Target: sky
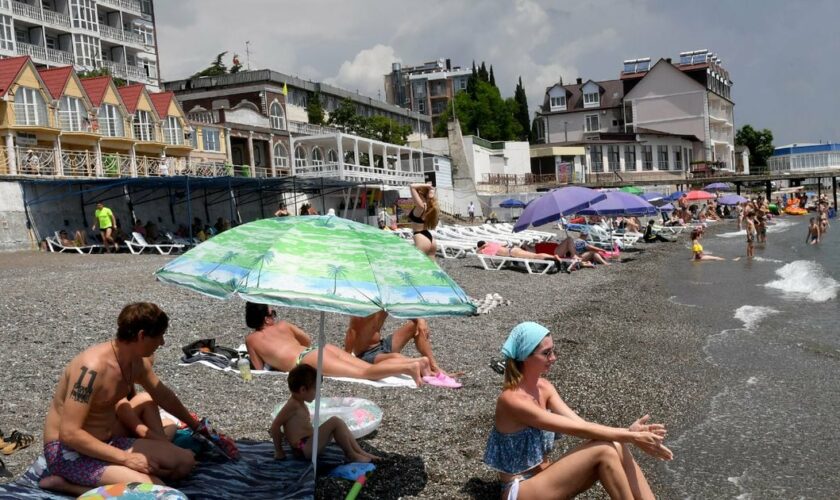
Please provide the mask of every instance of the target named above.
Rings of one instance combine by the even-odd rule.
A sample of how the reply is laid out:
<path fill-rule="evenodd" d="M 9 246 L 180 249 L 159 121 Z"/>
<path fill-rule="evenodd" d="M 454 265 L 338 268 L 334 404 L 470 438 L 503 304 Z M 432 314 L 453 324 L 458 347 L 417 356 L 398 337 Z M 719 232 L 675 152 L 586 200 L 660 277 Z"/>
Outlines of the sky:
<path fill-rule="evenodd" d="M 162 79 L 172 80 L 186 77 L 208 66 L 218 52 L 228 51 L 227 64 L 234 53 L 252 69 L 271 69 L 384 99 L 384 75 L 395 61 L 407 66 L 444 58 L 463 68 L 482 61 L 493 65 L 496 81 L 504 97 L 512 96 L 518 77 L 523 79 L 531 112 L 542 102 L 546 88 L 561 79 L 570 84 L 577 78 L 600 80 L 618 79 L 623 60 L 642 57 L 678 59 L 679 52 L 706 48 L 719 55 L 732 80 L 736 128 L 748 124 L 773 131 L 775 146 L 807 142 L 840 142 L 840 37 L 836 22 L 840 17 L 840 0 L 574 0 L 235 0 L 158 0 L 155 4 Z M 250 59 L 246 55 L 246 41 L 250 42 Z"/>

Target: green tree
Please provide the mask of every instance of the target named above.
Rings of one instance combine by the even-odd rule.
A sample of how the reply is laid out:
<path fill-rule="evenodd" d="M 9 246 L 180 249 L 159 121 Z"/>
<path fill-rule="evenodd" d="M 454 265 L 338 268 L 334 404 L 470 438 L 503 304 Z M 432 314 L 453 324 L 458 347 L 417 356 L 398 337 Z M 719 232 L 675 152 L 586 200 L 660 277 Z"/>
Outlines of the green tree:
<path fill-rule="evenodd" d="M 490 83 L 489 82 L 489 75 L 484 61 L 483 60 L 478 70 L 478 74 L 480 82 L 481 81 Z"/>
<path fill-rule="evenodd" d="M 330 114 L 329 125 L 334 126 L 347 133 L 395 144 L 404 145 L 412 130 L 410 125 L 402 125 L 391 119 L 380 115 L 376 115 L 369 118 L 357 114 L 355 103 L 349 99 L 345 99 L 334 112 Z"/>
<path fill-rule="evenodd" d="M 496 85 L 493 68 L 492 64 L 491 64 L 489 72 L 489 80 L 488 78 L 489 83 L 495 87 L 496 87 Z"/>
<path fill-rule="evenodd" d="M 126 80 L 119 78 L 113 77 L 111 71 L 107 68 L 99 68 L 99 69 L 84 71 L 78 73 L 78 78 L 90 78 L 104 76 L 112 76 L 112 79 L 115 85 L 118 87 L 126 85 Z"/>
<path fill-rule="evenodd" d="M 529 111 L 527 100 L 527 96 L 520 75 L 515 91 L 514 99 L 518 105 L 515 117 L 521 128 L 519 139 L 524 141 L 529 139 L 530 122 Z"/>
<path fill-rule="evenodd" d="M 308 117 L 308 123 L 316 125 L 322 125 L 325 120 L 325 114 L 322 103 L 320 93 L 316 92 L 308 98 L 306 109 Z"/>
<path fill-rule="evenodd" d="M 479 135 L 483 138 L 493 141 L 500 140 L 517 140 L 522 132 L 522 125 L 514 118 L 519 107 L 514 98 L 503 99 L 498 88 L 492 86 L 489 82 L 479 79 L 475 83 L 476 92 L 474 98 L 467 92 L 459 92 L 455 98 L 455 113 L 461 125 L 462 133 L 469 135 Z M 451 107 L 447 107 L 435 130 L 436 135 L 444 137 L 447 133 L 447 122 L 451 119 L 452 113 Z"/>
<path fill-rule="evenodd" d="M 768 158 L 772 155 L 774 150 L 773 141 L 773 134 L 769 129 L 757 130 L 748 124 L 743 126 L 737 131 L 735 140 L 736 145 L 742 145 L 748 147 L 750 154 L 750 165 L 766 166 Z"/>
<path fill-rule="evenodd" d="M 191 78 L 206 76 L 217 76 L 227 74 L 228 70 L 226 66 L 222 61 L 223 57 L 227 54 L 227 50 L 223 52 L 218 54 L 212 63 L 205 69 L 194 74 Z"/>
<path fill-rule="evenodd" d="M 529 141 L 531 144 L 535 144 L 539 142 L 541 138 L 539 134 L 539 127 L 537 122 L 538 118 L 535 116 L 531 123 Z"/>

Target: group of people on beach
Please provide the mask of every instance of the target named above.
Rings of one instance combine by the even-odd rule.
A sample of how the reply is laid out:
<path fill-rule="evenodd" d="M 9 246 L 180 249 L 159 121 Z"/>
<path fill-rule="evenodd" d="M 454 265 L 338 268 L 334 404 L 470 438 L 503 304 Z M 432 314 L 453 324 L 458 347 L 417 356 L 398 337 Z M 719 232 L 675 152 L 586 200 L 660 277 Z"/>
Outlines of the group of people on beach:
<path fill-rule="evenodd" d="M 184 427 L 204 436 L 212 432 L 206 419 L 198 419 L 154 373 L 154 353 L 163 345 L 170 318 L 155 304 L 143 302 L 126 305 L 119 314 L 115 338 L 93 346 L 74 357 L 63 369 L 45 420 L 43 445 L 49 473 L 40 480 L 40 487 L 76 496 L 97 485 L 134 482 L 161 484 L 188 476 L 197 463 L 192 451 L 172 444 L 176 422 L 162 418 L 158 408 L 165 410 Z M 591 423 L 578 416 L 562 399 L 552 384 L 544 378 L 558 358 L 550 330 L 536 323 L 526 321 L 514 327 L 501 349 L 505 362 L 503 390 L 497 400 L 494 421 L 486 445 L 484 463 L 499 472 L 503 499 L 566 498 L 586 490 L 599 480 L 612 498 L 655 498 L 629 447 L 634 446 L 657 459 L 670 460 L 674 455 L 663 443 L 667 431 L 663 424 L 650 423 L 647 414 L 624 429 Z M 350 461 L 367 462 L 380 458 L 360 447 L 343 421 L 335 416 L 319 425 L 318 450 L 313 449 L 314 430 L 305 403 L 315 399 L 317 350 L 303 330 L 278 318 L 270 306 L 247 303 L 245 320 L 254 330 L 245 340 L 256 368 L 264 368 L 267 363 L 287 371 L 291 397 L 272 422 L 269 431 L 274 442 L 274 459 L 285 459 L 284 443 L 289 445 L 294 455 L 309 459 L 334 439 Z M 324 374 L 376 378 L 405 373 L 419 378 L 447 376 L 437 364 L 428 341 L 428 327 L 423 320 L 411 320 L 385 339 L 380 333 L 388 313 L 381 312 L 364 318 L 352 318 L 347 331 L 344 351 L 328 344 L 324 348 Z M 547 457 L 559 433 L 587 440 L 552 463 Z M 398 353 L 411 340 L 424 356 L 410 359 Z M 235 453 L 235 446 L 228 438 L 227 449 Z M 146 391 L 138 394 L 134 386 L 139 385 Z"/>

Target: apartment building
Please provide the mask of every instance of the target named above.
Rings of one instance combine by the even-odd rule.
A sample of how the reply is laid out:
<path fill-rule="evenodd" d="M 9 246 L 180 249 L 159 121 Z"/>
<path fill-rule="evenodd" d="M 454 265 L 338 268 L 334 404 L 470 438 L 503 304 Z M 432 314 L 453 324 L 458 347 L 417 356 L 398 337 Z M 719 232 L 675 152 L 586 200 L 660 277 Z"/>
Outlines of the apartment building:
<path fill-rule="evenodd" d="M 294 146 L 295 138 L 307 136 L 334 135 L 340 132 L 332 127 L 308 124 L 307 102 L 311 95 L 319 93 L 327 116 L 338 108 L 344 99 L 350 99 L 356 106 L 357 113 L 364 116 L 384 116 L 404 125 L 410 125 L 416 137 L 427 136 L 431 131 L 431 121 L 428 116 L 326 84 L 308 81 L 271 70 L 253 70 L 215 77 L 195 78 L 162 83 L 165 89 L 174 92 L 193 126 L 210 124 L 222 127 L 227 131 L 229 159 L 233 164 L 250 165 L 258 174 L 270 172 L 274 175 L 290 175 L 294 166 L 317 165 L 326 161 L 326 150 L 309 143 Z"/>
<path fill-rule="evenodd" d="M 547 174 L 555 162 L 577 164 L 581 171 L 576 171 L 574 178 L 580 181 L 654 179 L 666 180 L 715 169 L 734 171 L 736 166 L 734 143 L 734 104 L 731 99 L 731 80 L 717 57 L 706 50 L 681 53 L 679 64 L 663 58 L 651 66 L 651 58 L 626 60 L 619 79 L 599 81 L 577 79 L 576 84 L 566 85 L 560 82 L 546 89 L 543 105 L 537 113 L 538 134 L 543 144 L 532 147 L 532 169 L 537 166 L 536 174 Z M 584 148 L 582 158 L 542 158 L 543 154 L 552 154 L 553 148 L 544 145 L 563 147 L 580 146 Z"/>
<path fill-rule="evenodd" d="M 410 109 L 419 113 L 431 116 L 433 130 L 456 94 L 466 89 L 471 70 L 452 66 L 449 59 L 427 62 L 420 65 L 404 67 L 399 63 L 393 63 L 391 73 L 384 75 L 386 101 Z"/>
<path fill-rule="evenodd" d="M 127 82 L 144 84 L 152 90 L 159 89 L 159 66 L 153 0 L 0 0 L 0 58 L 27 54 L 37 67 L 51 67 L 72 65 L 79 72 L 102 69 L 107 69 L 113 77 Z"/>

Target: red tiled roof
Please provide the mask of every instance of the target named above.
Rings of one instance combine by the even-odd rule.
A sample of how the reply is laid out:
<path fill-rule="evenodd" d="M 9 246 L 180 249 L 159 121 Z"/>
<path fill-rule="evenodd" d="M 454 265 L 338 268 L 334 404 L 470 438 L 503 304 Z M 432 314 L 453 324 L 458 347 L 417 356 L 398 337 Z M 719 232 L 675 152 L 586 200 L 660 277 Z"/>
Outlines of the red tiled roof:
<path fill-rule="evenodd" d="M 29 56 L 20 56 L 3 59 L 0 59 L 0 96 L 5 95 L 18 76 L 22 68 L 29 59 Z"/>
<path fill-rule="evenodd" d="M 139 99 L 145 87 L 143 84 L 134 84 L 117 88 L 127 109 L 130 114 L 135 114 L 139 100 Z"/>
<path fill-rule="evenodd" d="M 61 67 L 49 69 L 39 69 L 38 71 L 42 79 L 53 99 L 59 99 L 62 95 L 73 70 L 73 66 L 67 66 L 65 67 Z"/>
<path fill-rule="evenodd" d="M 169 104 L 174 97 L 174 92 L 170 91 L 163 91 L 165 92 L 150 93 L 150 97 L 153 104 L 158 114 L 162 119 L 168 115 Z"/>
<path fill-rule="evenodd" d="M 107 90 L 112 80 L 108 75 L 104 76 L 85 78 L 81 79 L 81 82 L 93 106 L 98 108 L 101 104 Z"/>

